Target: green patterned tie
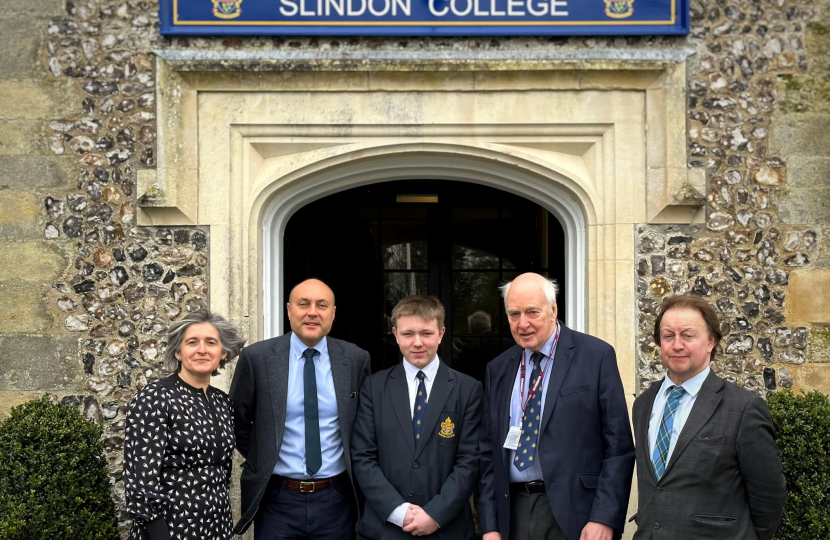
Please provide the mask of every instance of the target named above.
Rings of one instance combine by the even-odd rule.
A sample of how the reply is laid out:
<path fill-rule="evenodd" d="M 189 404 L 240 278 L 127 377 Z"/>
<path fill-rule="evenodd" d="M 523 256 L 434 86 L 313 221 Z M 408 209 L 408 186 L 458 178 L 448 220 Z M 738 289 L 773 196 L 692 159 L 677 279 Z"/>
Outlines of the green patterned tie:
<path fill-rule="evenodd" d="M 671 392 L 665 405 L 657 437 L 652 459 L 655 475 L 659 481 L 664 474 L 670 445 L 675 413 L 681 398 L 686 392 L 682 386 L 670 386 Z"/>

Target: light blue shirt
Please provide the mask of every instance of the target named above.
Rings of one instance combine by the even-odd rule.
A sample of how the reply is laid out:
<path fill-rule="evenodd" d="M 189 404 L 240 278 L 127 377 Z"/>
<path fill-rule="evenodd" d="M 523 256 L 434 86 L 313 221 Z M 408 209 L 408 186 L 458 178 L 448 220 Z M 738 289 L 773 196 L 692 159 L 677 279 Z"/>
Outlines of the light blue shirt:
<path fill-rule="evenodd" d="M 541 441 L 539 441 L 536 448 L 537 452 L 533 464 L 523 471 L 519 471 L 513 464 L 516 454 L 516 450 L 510 450 L 509 469 L 510 482 L 529 482 L 543 479 L 540 461 L 538 458 Z M 543 379 L 540 384 L 542 395 L 542 406 L 538 414 L 541 421 L 544 408 L 547 389 L 553 365 L 553 359 L 555 355 L 555 348 L 552 350 L 556 329 L 539 351 L 546 355 L 541 364 L 542 369 L 544 370 Z M 516 373 L 510 408 L 510 426 L 521 427 L 523 414 L 520 387 L 521 381 L 520 368 Z M 530 390 L 532 365 L 530 359 L 533 352 L 529 349 L 523 349 L 524 357 L 527 361 L 524 394 L 526 400 Z"/>
<path fill-rule="evenodd" d="M 686 392 L 680 397 L 677 408 L 675 411 L 672 429 L 670 436 L 670 444 L 666 459 L 666 465 L 669 462 L 679 436 L 685 424 L 692 409 L 697 396 L 711 369 L 707 366 L 703 371 L 681 384 Z M 654 453 L 658 433 L 662 419 L 664 409 L 670 393 L 669 387 L 677 386 L 667 374 L 655 398 L 650 417 L 648 435 L 650 460 Z"/>
<path fill-rule="evenodd" d="M 285 425 L 282 444 L 273 473 L 297 480 L 312 478 L 327 478 L 335 476 L 345 471 L 345 454 L 341 437 L 336 397 L 326 336 L 314 348 L 317 352 L 313 358 L 315 368 L 318 400 L 319 425 L 322 459 L 322 467 L 312 476 L 306 472 L 305 451 L 304 386 L 303 372 L 305 360 L 301 354 L 308 348 L 293 332 L 290 338 L 288 388 Z"/>

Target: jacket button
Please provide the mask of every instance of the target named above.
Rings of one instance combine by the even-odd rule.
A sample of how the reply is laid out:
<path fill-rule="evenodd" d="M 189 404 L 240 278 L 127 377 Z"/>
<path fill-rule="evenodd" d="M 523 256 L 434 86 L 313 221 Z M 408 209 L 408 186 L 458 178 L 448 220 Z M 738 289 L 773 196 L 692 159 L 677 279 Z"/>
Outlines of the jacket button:
<path fill-rule="evenodd" d="M 504 493 L 505 500 L 506 499 L 510 498 L 509 497 L 509 494 L 508 493 Z"/>
<path fill-rule="evenodd" d="M 659 522 L 655 522 L 654 525 L 654 529 L 659 529 L 660 527 L 660 526 Z"/>
<path fill-rule="evenodd" d="M 417 462 L 413 462 L 412 466 L 413 468 L 417 468 L 418 467 L 418 463 Z"/>
<path fill-rule="evenodd" d="M 408 491 L 408 496 L 411 497 L 413 497 L 414 494 L 411 490 L 409 493 Z"/>
<path fill-rule="evenodd" d="M 658 487 L 656 490 L 656 493 L 660 494 L 661 492 L 662 494 L 662 489 Z"/>

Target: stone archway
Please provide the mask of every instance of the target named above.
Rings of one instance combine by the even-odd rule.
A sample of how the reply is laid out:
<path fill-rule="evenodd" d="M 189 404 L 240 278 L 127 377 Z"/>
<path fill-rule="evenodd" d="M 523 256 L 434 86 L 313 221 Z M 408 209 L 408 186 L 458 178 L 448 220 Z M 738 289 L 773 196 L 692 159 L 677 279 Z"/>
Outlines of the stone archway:
<path fill-rule="evenodd" d="M 685 162 L 685 59 L 677 57 L 620 60 L 549 58 L 509 62 L 496 58 L 404 59 L 306 58 L 297 72 L 297 58 L 261 60 L 260 71 L 251 71 L 248 60 L 187 58 L 175 51 L 164 51 L 157 63 L 158 130 L 159 146 L 157 171 L 139 171 L 140 225 L 203 225 L 210 229 L 210 306 L 245 327 L 252 340 L 273 334 L 282 316 L 281 280 L 263 280 L 278 271 L 281 229 L 290 215 L 309 200 L 357 185 L 407 177 L 440 178 L 479 182 L 529 198 L 555 214 L 567 229 L 570 316 L 569 324 L 614 344 L 627 394 L 633 399 L 635 388 L 635 305 L 634 236 L 637 223 L 699 223 L 703 216 L 698 195 L 706 190 L 702 173 L 688 172 Z"/>
<path fill-rule="evenodd" d="M 568 305 L 572 307 L 566 322 L 572 328 L 585 332 L 586 292 L 586 242 L 587 224 L 592 221 L 593 209 L 583 208 L 584 197 L 579 197 L 573 187 L 575 183 L 560 174 L 523 160 L 508 163 L 498 154 L 455 145 L 429 144 L 387 146 L 361 151 L 359 157 L 347 153 L 335 164 L 309 174 L 303 175 L 282 185 L 276 182 L 260 196 L 268 201 L 262 205 L 262 265 L 260 274 L 263 294 L 260 299 L 265 337 L 279 335 L 283 326 L 285 293 L 282 289 L 282 240 L 285 226 L 295 211 L 311 201 L 351 188 L 369 184 L 412 178 L 464 181 L 493 187 L 519 195 L 538 204 L 556 216 L 564 228 L 567 240 L 566 261 L 566 290 Z"/>

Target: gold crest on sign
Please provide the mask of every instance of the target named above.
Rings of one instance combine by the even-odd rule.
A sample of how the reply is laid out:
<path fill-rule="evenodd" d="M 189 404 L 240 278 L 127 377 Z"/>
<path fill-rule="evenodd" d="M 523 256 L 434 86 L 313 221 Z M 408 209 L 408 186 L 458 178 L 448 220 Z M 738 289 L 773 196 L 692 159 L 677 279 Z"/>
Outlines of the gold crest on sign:
<path fill-rule="evenodd" d="M 609 17 L 618 19 L 630 17 L 634 13 L 633 4 L 635 0 L 604 0 L 606 7 L 604 11 L 607 16 Z"/>
<path fill-rule="evenodd" d="M 440 437 L 449 438 L 455 437 L 454 428 L 455 427 L 449 416 L 445 421 L 441 423 L 441 429 L 439 433 Z"/>
<path fill-rule="evenodd" d="M 242 13 L 241 6 L 242 0 L 211 0 L 214 7 L 213 7 L 212 12 L 215 17 L 223 19 L 231 19 L 239 17 Z"/>

